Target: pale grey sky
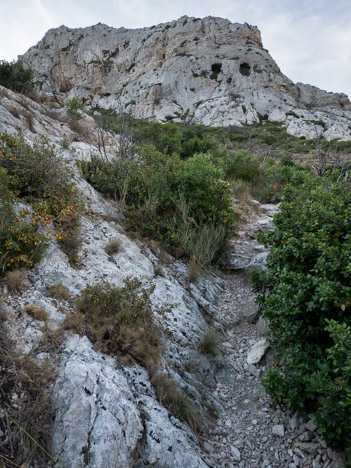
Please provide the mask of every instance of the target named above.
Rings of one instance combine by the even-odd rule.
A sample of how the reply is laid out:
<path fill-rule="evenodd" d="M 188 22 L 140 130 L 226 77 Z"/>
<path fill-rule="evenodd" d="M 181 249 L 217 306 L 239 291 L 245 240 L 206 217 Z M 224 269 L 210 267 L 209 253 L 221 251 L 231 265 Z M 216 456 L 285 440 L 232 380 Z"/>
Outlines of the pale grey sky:
<path fill-rule="evenodd" d="M 299 81 L 317 86 L 328 91 L 345 92 L 351 99 L 351 0 L 0 0 L 0 59 L 12 60 L 38 42 L 48 29 L 64 24 L 69 27 L 86 27 L 100 22 L 116 27 L 138 28 L 172 20 L 184 15 L 199 17 L 204 17 L 209 15 L 227 18 L 233 22 L 245 22 L 258 26 L 262 34 L 263 43 L 284 73 L 295 82 Z"/>

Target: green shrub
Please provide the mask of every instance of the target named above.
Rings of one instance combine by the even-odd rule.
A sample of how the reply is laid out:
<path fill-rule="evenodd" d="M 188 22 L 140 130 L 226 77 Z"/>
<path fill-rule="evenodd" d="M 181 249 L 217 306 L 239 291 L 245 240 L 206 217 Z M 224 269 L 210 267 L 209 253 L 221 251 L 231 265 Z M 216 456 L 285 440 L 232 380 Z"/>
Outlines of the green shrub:
<path fill-rule="evenodd" d="M 15 198 L 9 189 L 9 178 L 5 169 L 0 166 L 0 274 L 9 269 L 17 269 L 25 267 L 30 267 L 41 259 L 47 243 L 45 237 L 38 232 L 42 224 L 36 217 L 30 217 L 28 212 L 23 212 L 16 213 L 15 206 Z"/>
<path fill-rule="evenodd" d="M 24 69 L 22 62 L 20 61 L 7 62 L 6 60 L 0 60 L 0 85 L 10 89 L 21 93 L 25 93 L 30 90 L 33 86 L 33 72 L 29 69 Z"/>
<path fill-rule="evenodd" d="M 341 369 L 337 364 L 349 354 L 346 347 L 349 337 L 351 299 L 351 240 L 350 231 L 351 209 L 351 194 L 346 187 L 322 184 L 323 180 L 315 178 L 296 189 L 287 186 L 281 210 L 275 217 L 275 230 L 263 235 L 263 241 L 272 250 L 267 262 L 268 273 L 256 272 L 252 274 L 253 287 L 257 295 L 260 312 L 270 323 L 272 345 L 277 349 L 280 364 L 270 369 L 265 378 L 265 386 L 276 403 L 284 403 L 294 410 L 313 412 L 331 448 L 350 449 L 349 438 L 351 431 L 349 412 L 345 410 L 349 406 L 350 377 L 347 365 Z M 326 329 L 327 321 L 334 320 L 341 324 L 338 328 L 332 321 Z M 331 392 L 326 395 L 327 387 Z"/>
<path fill-rule="evenodd" d="M 282 192 L 285 186 L 290 183 L 295 187 L 299 187 L 305 182 L 313 176 L 309 167 L 299 165 L 290 158 L 284 157 L 278 165 L 273 159 L 268 159 L 261 167 L 261 178 L 258 184 L 253 187 L 252 193 L 255 198 L 262 202 L 277 202 L 281 200 Z"/>
<path fill-rule="evenodd" d="M 233 232 L 235 218 L 231 204 L 229 184 L 222 180 L 223 172 L 212 163 L 210 155 L 198 154 L 184 160 L 177 155 L 169 156 L 148 145 L 139 149 L 140 159 L 136 160 L 106 162 L 96 157 L 87 162 L 80 163 L 84 176 L 96 189 L 113 198 L 123 200 L 126 206 L 130 224 L 145 236 L 149 236 L 162 243 L 166 249 L 180 244 L 190 256 L 196 245 L 204 244 L 203 239 L 205 231 L 214 242 L 209 248 L 213 258 L 222 250 L 226 242 Z M 188 239 L 187 245 L 183 242 Z"/>
<path fill-rule="evenodd" d="M 262 173 L 260 166 L 259 160 L 250 154 L 249 154 L 247 150 L 242 150 L 228 156 L 225 160 L 225 171 L 227 175 L 231 178 L 241 179 L 245 181 L 249 182 L 253 184 L 257 184 L 261 179 Z"/>
<path fill-rule="evenodd" d="M 53 224 L 57 227 L 55 237 L 72 261 L 76 256 L 79 243 L 79 219 L 78 215 L 79 207 L 76 191 L 72 182 L 72 175 L 57 155 L 55 146 L 50 144 L 45 138 L 40 138 L 31 145 L 26 143 L 22 134 L 15 136 L 4 133 L 0 137 L 0 167 L 7 170 L 9 190 L 17 197 L 31 204 L 33 209 L 32 218 L 37 224 L 41 223 L 48 228 Z M 52 235 L 49 230 L 47 236 Z"/>
<path fill-rule="evenodd" d="M 69 114 L 74 118 L 78 120 L 84 117 L 81 113 L 81 112 L 84 108 L 83 101 L 78 98 L 74 97 L 69 101 L 69 105 L 67 109 L 68 114 Z"/>
<path fill-rule="evenodd" d="M 83 290 L 79 306 L 81 317 L 74 317 L 78 331 L 85 332 L 99 350 L 112 355 L 121 357 L 128 361 L 135 361 L 149 370 L 158 367 L 160 354 L 162 350 L 162 343 L 160 333 L 154 320 L 150 298 L 153 289 L 142 288 L 138 279 L 126 280 L 125 286 L 121 288 L 106 282 L 88 286 Z"/>
<path fill-rule="evenodd" d="M 189 125 L 185 126 L 178 123 L 169 123 L 162 124 L 158 122 L 134 119 L 129 115 L 123 112 L 119 114 L 111 109 L 107 110 L 98 108 L 92 115 L 100 127 L 106 130 L 120 134 L 127 131 L 129 134 L 133 134 L 133 140 L 143 145 L 152 145 L 159 151 L 165 154 L 170 155 L 178 154 L 182 159 L 190 157 L 197 153 L 205 153 L 209 152 L 217 158 L 226 153 L 226 151 L 220 148 L 219 142 L 213 133 L 211 129 L 198 125 Z"/>
<path fill-rule="evenodd" d="M 318 395 L 318 408 L 314 418 L 321 434 L 328 444 L 333 446 L 345 448 L 351 452 L 351 326 L 344 323 L 339 323 L 333 320 L 330 320 L 326 329 L 333 341 L 333 345 L 327 349 L 327 359 L 312 375 L 310 379 L 310 390 Z"/>

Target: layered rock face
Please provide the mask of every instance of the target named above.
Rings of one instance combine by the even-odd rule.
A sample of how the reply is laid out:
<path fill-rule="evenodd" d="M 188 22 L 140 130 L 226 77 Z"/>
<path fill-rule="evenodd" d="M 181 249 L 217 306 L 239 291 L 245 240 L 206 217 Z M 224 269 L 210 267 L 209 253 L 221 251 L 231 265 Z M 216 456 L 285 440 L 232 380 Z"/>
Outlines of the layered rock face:
<path fill-rule="evenodd" d="M 184 17 L 175 21 L 148 28 L 130 30 L 123 28 L 115 29 L 103 24 L 77 29 L 71 29 L 64 26 L 49 30 L 41 41 L 21 57 L 25 65 L 32 68 L 43 85 L 42 90 L 61 94 L 68 99 L 75 96 L 83 99 L 85 103 L 95 104 L 105 108 L 117 108 L 122 105 L 137 118 L 155 118 L 160 121 L 171 120 L 179 121 L 186 120 L 213 126 L 226 126 L 258 123 L 260 115 L 287 125 L 289 134 L 311 138 L 321 135 L 328 139 L 351 140 L 351 103 L 345 94 L 329 93 L 312 86 L 299 83 L 295 84 L 283 74 L 267 50 L 263 48 L 260 31 L 256 27 L 219 18 L 209 17 L 203 19 Z"/>

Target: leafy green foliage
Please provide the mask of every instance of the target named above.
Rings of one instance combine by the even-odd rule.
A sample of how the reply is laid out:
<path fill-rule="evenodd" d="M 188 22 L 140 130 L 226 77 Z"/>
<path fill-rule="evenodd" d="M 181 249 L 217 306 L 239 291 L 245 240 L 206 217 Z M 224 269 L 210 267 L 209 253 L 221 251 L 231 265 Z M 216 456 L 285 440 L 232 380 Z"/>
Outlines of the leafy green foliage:
<path fill-rule="evenodd" d="M 78 243 L 79 222 L 78 217 L 79 205 L 74 187 L 71 181 L 72 176 L 57 155 L 55 146 L 49 144 L 45 138 L 40 138 L 32 145 L 26 143 L 22 134 L 15 136 L 4 133 L 0 137 L 0 166 L 6 170 L 9 190 L 17 197 L 32 205 L 33 212 L 32 216 L 34 222 L 43 224 L 47 229 L 47 236 L 51 235 L 50 227 L 54 226 L 58 228 L 55 237 L 72 260 L 74 260 Z M 29 217 L 30 211 L 25 214 Z"/>
<path fill-rule="evenodd" d="M 150 146 L 140 148 L 140 160 L 132 160 L 124 161 L 118 160 L 106 162 L 96 157 L 87 162 L 82 162 L 81 167 L 86 178 L 97 189 L 108 196 L 125 201 L 131 225 L 135 227 L 145 236 L 151 236 L 162 243 L 167 248 L 181 244 L 185 250 L 189 250 L 183 242 L 185 229 L 189 238 L 194 246 L 205 226 L 211 226 L 220 230 L 222 235 L 216 237 L 217 241 L 216 245 L 212 245 L 213 256 L 218 254 L 233 231 L 235 217 L 231 205 L 229 185 L 222 180 L 223 172 L 212 163 L 210 155 L 206 154 L 197 154 L 185 160 L 181 159 L 178 155 L 169 156 L 156 150 Z"/>
<path fill-rule="evenodd" d="M 285 156 L 280 160 L 279 164 L 272 158 L 268 158 L 266 162 L 261 165 L 255 179 L 250 182 L 256 182 L 252 184 L 252 190 L 253 196 L 262 202 L 277 202 L 281 200 L 282 192 L 284 188 L 287 184 L 291 184 L 295 187 L 299 187 L 305 182 L 313 176 L 309 167 L 298 164 Z M 251 170 L 254 175 L 255 173 Z"/>
<path fill-rule="evenodd" d="M 79 111 L 82 111 L 84 108 L 83 102 L 82 100 L 75 97 L 74 97 L 69 101 L 69 105 L 67 111 L 72 117 L 78 120 L 84 117 L 83 116 Z"/>
<path fill-rule="evenodd" d="M 10 89 L 21 93 L 25 93 L 30 90 L 33 86 L 32 80 L 33 76 L 33 72 L 29 69 L 25 69 L 21 61 L 8 62 L 5 60 L 0 60 L 0 85 Z"/>
<path fill-rule="evenodd" d="M 294 410 L 315 412 L 315 416 L 328 443 L 335 448 L 350 448 L 349 437 L 351 430 L 349 412 L 342 410 L 349 406 L 350 378 L 348 365 L 340 368 L 339 364 L 349 356 L 348 341 L 349 337 L 351 298 L 351 237 L 350 232 L 351 210 L 351 193 L 344 187 L 331 184 L 326 185 L 314 177 L 297 189 L 287 186 L 281 210 L 275 217 L 275 230 L 263 235 L 264 242 L 271 250 L 267 265 L 268 273 L 256 272 L 251 275 L 261 314 L 269 320 L 272 344 L 277 350 L 280 364 L 270 369 L 265 379 L 266 388 L 276 403 L 284 403 Z M 327 320 L 331 321 L 326 329 Z"/>
<path fill-rule="evenodd" d="M 312 391 L 318 394 L 318 401 L 319 405 L 315 417 L 315 422 L 320 427 L 319 431 L 328 444 L 339 447 L 344 447 L 350 451 L 351 449 L 351 326 L 344 323 L 339 323 L 333 320 L 330 320 L 326 329 L 333 341 L 333 346 L 327 350 L 327 359 L 317 371 L 312 374 L 310 381 L 310 386 Z"/>
<path fill-rule="evenodd" d="M 28 217 L 26 212 L 16 213 L 14 202 L 15 198 L 9 189 L 9 178 L 5 169 L 0 166 L 0 275 L 6 270 L 24 267 L 30 267 L 35 263 L 40 260 L 47 244 L 45 236 L 41 235 L 38 231 L 41 226 L 40 220 L 35 217 Z"/>
<path fill-rule="evenodd" d="M 262 172 L 259 160 L 253 156 L 246 150 L 241 150 L 237 152 L 228 156 L 224 161 L 224 169 L 228 177 L 240 179 L 251 183 L 256 184 L 260 181 L 262 176 Z"/>

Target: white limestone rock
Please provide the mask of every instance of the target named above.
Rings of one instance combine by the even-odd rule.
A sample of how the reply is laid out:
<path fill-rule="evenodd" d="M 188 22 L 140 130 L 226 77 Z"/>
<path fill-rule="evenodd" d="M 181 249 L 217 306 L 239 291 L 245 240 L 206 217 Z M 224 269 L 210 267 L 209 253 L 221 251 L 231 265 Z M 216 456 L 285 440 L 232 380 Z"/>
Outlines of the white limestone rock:
<path fill-rule="evenodd" d="M 143 428 L 139 412 L 127 382 L 121 371 L 117 370 L 114 359 L 96 352 L 92 348 L 91 344 L 86 337 L 80 338 L 76 334 L 68 341 L 61 358 L 61 371 L 55 383 L 53 394 L 53 398 L 56 410 L 53 439 L 53 449 L 60 465 L 64 468 L 99 468 L 103 466 L 129 466 L 133 459 L 133 454 L 143 434 Z"/>
<path fill-rule="evenodd" d="M 259 114 L 268 116 L 268 120 L 285 123 L 287 118 L 290 135 L 315 138 L 315 130 L 308 120 L 320 120 L 325 123 L 326 137 L 350 140 L 351 103 L 344 93 L 329 93 L 313 86 L 300 83 L 295 84 L 283 74 L 267 50 L 263 48 L 260 32 L 257 27 L 246 24 L 233 23 L 223 18 L 207 17 L 202 19 L 183 16 L 177 20 L 151 27 L 131 30 L 123 28 L 116 29 L 100 23 L 91 27 L 72 29 L 65 26 L 49 30 L 38 44 L 28 50 L 21 58 L 25 65 L 33 69 L 44 90 L 51 96 L 53 91 L 66 102 L 73 97 L 83 99 L 86 104 L 98 105 L 104 108 L 124 108 L 138 118 L 155 118 L 160 121 L 171 119 L 178 121 L 186 120 L 213 126 L 222 126 L 259 123 Z M 348 126 L 339 129 L 340 118 L 329 113 L 335 110 L 341 112 Z M 322 112 L 319 119 L 310 116 L 317 110 Z M 289 113 L 305 116 L 298 119 L 290 118 Z M 323 133 L 323 126 L 316 131 Z M 328 131 L 335 124 L 337 128 Z"/>
<path fill-rule="evenodd" d="M 269 345 L 266 339 L 267 338 L 261 338 L 258 342 L 253 345 L 250 349 L 247 356 L 247 362 L 249 365 L 252 364 L 258 364 L 261 360 L 269 347 Z"/>

